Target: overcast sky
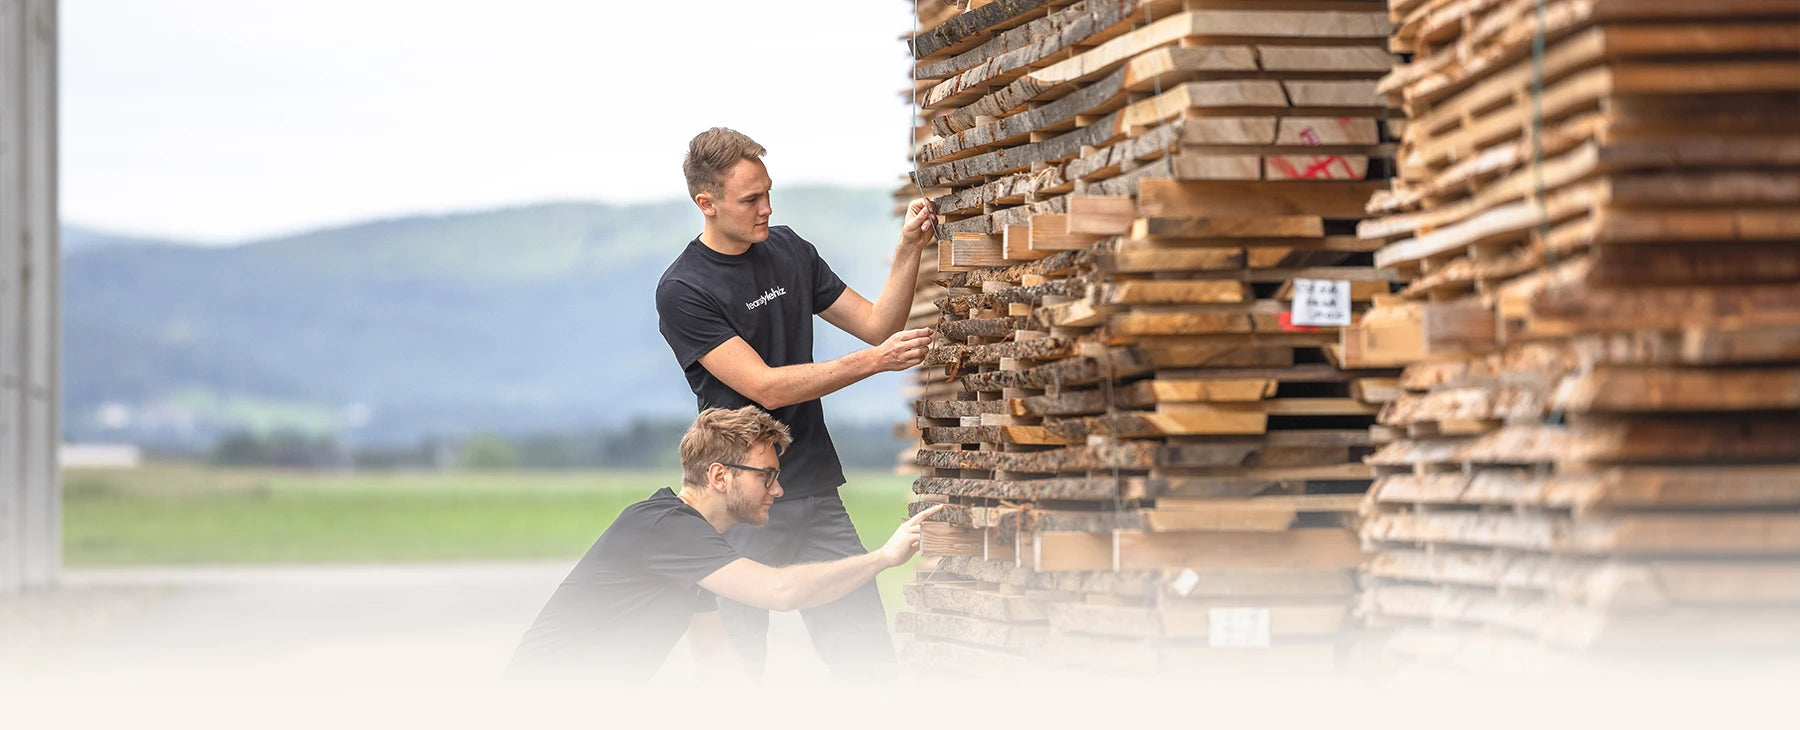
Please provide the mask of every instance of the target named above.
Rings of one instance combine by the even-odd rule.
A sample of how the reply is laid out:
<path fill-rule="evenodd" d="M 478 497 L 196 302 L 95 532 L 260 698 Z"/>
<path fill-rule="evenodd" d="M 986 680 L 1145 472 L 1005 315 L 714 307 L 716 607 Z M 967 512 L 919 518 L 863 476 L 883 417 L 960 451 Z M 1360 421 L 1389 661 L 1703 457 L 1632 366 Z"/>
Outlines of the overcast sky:
<path fill-rule="evenodd" d="M 889 186 L 903 173 L 910 111 L 901 97 L 909 61 L 900 36 L 912 30 L 908 4 L 899 0 L 684 0 L 680 2 L 607 2 L 595 0 L 61 0 L 61 202 L 64 220 L 118 232 L 223 243 L 370 218 L 564 199 L 627 202 L 686 196 L 678 167 L 688 137 L 712 125 L 732 126 L 764 143 L 777 187 L 810 181 Z"/>

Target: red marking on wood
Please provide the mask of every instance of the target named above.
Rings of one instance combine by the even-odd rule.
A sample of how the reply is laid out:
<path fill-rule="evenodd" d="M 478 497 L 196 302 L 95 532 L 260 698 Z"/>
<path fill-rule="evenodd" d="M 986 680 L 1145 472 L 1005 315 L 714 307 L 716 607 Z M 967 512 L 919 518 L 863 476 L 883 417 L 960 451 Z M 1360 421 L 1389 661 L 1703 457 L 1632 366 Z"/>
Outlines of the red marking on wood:
<path fill-rule="evenodd" d="M 1332 176 L 1332 165 L 1341 164 L 1354 176 L 1355 170 L 1350 167 L 1350 160 L 1346 160 L 1340 155 L 1329 155 L 1312 157 L 1312 164 L 1302 171 L 1294 171 L 1294 165 L 1287 164 L 1287 160 L 1282 160 L 1283 172 L 1292 178 L 1300 178 L 1300 180 L 1318 180 L 1322 177 L 1329 181 Z"/>
<path fill-rule="evenodd" d="M 1321 142 L 1317 132 L 1310 126 L 1302 129 L 1299 135 L 1301 141 L 1310 146 L 1320 146 Z"/>
<path fill-rule="evenodd" d="M 1321 330 L 1318 327 L 1292 324 L 1292 311 L 1287 312 L 1281 312 L 1278 316 L 1278 323 L 1283 331 L 1296 332 L 1316 332 Z"/>
<path fill-rule="evenodd" d="M 1302 172 L 1301 177 L 1305 179 L 1313 179 L 1322 177 L 1327 178 L 1331 177 L 1330 169 L 1334 163 L 1341 163 L 1349 170 L 1349 165 L 1343 157 L 1336 155 L 1331 155 L 1323 158 L 1317 158 L 1307 169 Z"/>
<path fill-rule="evenodd" d="M 1280 157 L 1267 158 L 1287 177 L 1293 179 L 1337 179 L 1331 170 L 1332 166 L 1341 164 L 1346 173 L 1346 177 L 1352 178 L 1356 176 L 1355 170 L 1346 159 L 1338 155 L 1317 157 L 1303 170 L 1297 169 L 1285 159 Z"/>

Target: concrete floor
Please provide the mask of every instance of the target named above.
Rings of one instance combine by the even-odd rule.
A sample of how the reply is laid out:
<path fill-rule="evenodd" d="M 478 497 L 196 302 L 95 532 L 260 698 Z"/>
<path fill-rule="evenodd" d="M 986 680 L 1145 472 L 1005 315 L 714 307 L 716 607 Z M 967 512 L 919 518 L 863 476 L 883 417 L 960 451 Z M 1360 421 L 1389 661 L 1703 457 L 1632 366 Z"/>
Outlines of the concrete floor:
<path fill-rule="evenodd" d="M 797 614 L 776 614 L 772 622 L 769 671 L 776 680 L 754 689 L 721 689 L 695 682 L 685 646 L 677 648 L 649 688 L 545 693 L 501 686 L 500 675 L 519 637 L 569 569 L 567 563 L 482 563 L 442 565 L 167 568 L 68 571 L 59 591 L 0 600 L 0 728 L 472 727 L 599 726 L 697 725 L 911 727 L 932 724 L 1083 728 L 1238 722 L 1259 727 L 1505 727 L 1515 730 L 1523 725 L 1655 728 L 1791 726 L 1793 675 L 1720 672 L 1717 666 L 1654 675 L 1660 681 L 1607 688 L 1458 682 L 1427 676 L 1398 681 L 1358 676 L 1323 685 L 1265 676 L 1228 684 L 1141 685 L 1127 682 L 1085 687 L 1011 685 L 900 673 L 882 689 L 836 687 L 811 648 Z"/>
<path fill-rule="evenodd" d="M 494 689 L 517 641 L 572 565 L 563 563 L 482 563 L 416 566 L 194 567 L 67 571 L 61 590 L 0 602 L 0 690 L 31 694 L 160 692 L 174 688 L 207 687 L 220 692 L 299 691 L 328 692 L 484 691 Z M 828 671 L 813 653 L 797 614 L 777 614 L 772 623 L 770 673 L 798 681 L 828 681 Z M 693 674 L 686 646 L 678 646 L 652 686 L 676 687 Z"/>
<path fill-rule="evenodd" d="M 782 707 L 782 724 L 876 726 L 918 723 L 891 713 L 917 686 L 898 677 L 890 689 L 849 689 L 836 685 L 813 651 L 798 613 L 772 615 L 767 683 L 757 688 L 719 688 L 698 684 L 687 647 L 678 645 L 649 687 L 546 690 L 504 685 L 500 677 L 520 637 L 573 564 L 565 563 L 484 563 L 419 565 L 146 568 L 66 571 L 59 590 L 0 599 L 0 730 L 51 728 L 287 728 L 507 728 L 541 726 L 625 727 L 715 724 L 743 725 L 758 712 Z"/>

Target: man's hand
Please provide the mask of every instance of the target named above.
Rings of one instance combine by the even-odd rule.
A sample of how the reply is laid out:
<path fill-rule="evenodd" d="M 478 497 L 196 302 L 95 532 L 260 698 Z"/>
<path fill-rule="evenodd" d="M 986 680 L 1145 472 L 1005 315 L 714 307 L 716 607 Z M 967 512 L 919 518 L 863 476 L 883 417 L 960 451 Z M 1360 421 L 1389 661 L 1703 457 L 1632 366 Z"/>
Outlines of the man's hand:
<path fill-rule="evenodd" d="M 934 231 L 936 224 L 936 211 L 930 202 L 923 199 L 914 199 L 909 205 L 907 215 L 901 233 L 901 246 L 914 252 L 921 250 L 934 240 Z"/>
<path fill-rule="evenodd" d="M 878 357 L 877 366 L 881 372 L 905 370 L 921 363 L 925 357 L 933 338 L 933 332 L 928 327 L 897 332 L 880 345 L 874 348 Z"/>
<path fill-rule="evenodd" d="M 897 567 L 907 562 L 919 549 L 923 521 L 943 508 L 947 505 L 939 504 L 922 511 L 906 520 L 879 551 L 889 567 Z"/>
<path fill-rule="evenodd" d="M 761 608 L 778 611 L 803 610 L 835 601 L 874 578 L 883 570 L 905 564 L 919 549 L 923 521 L 943 508 L 940 504 L 920 512 L 904 522 L 888 541 L 875 551 L 821 563 L 805 563 L 778 568 L 763 565 L 746 558 L 739 558 L 698 581 L 700 587 L 724 597 Z"/>

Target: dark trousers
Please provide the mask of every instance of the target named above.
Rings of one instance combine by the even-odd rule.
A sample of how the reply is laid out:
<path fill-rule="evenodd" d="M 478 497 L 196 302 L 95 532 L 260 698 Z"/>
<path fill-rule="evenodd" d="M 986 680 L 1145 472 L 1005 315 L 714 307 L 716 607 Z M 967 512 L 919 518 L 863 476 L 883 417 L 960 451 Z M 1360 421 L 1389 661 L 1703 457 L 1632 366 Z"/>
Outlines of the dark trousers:
<path fill-rule="evenodd" d="M 839 496 L 834 492 L 824 495 L 783 500 L 772 505 L 767 526 L 735 525 L 723 533 L 726 540 L 740 555 L 770 566 L 823 562 L 866 553 Z M 896 661 L 886 616 L 875 582 L 871 581 L 833 603 L 800 611 L 818 656 L 840 677 L 856 678 Z M 724 627 L 752 675 L 761 677 L 767 656 L 768 611 L 722 598 L 718 602 Z"/>

